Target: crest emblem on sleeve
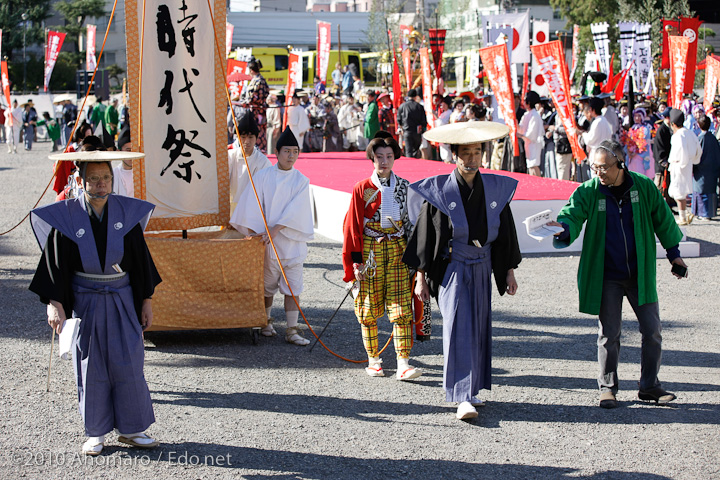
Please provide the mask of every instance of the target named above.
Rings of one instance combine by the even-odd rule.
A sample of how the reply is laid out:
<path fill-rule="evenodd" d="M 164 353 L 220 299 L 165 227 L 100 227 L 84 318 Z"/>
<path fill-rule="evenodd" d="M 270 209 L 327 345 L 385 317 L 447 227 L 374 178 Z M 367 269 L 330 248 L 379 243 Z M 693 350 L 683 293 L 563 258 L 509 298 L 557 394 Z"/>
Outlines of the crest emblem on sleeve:
<path fill-rule="evenodd" d="M 123 224 L 120 222 L 118 222 L 114 224 L 114 226 L 115 230 L 119 230 L 123 228 Z"/>
<path fill-rule="evenodd" d="M 497 203 L 498 202 L 494 201 L 490 204 L 491 209 L 495 209 L 497 207 Z"/>
<path fill-rule="evenodd" d="M 451 202 L 448 207 L 450 210 L 454 210 L 456 208 L 456 204 L 455 202 Z"/>
<path fill-rule="evenodd" d="M 80 238 L 85 234 L 85 230 L 82 228 L 80 228 L 76 233 L 76 237 L 79 238 Z"/>

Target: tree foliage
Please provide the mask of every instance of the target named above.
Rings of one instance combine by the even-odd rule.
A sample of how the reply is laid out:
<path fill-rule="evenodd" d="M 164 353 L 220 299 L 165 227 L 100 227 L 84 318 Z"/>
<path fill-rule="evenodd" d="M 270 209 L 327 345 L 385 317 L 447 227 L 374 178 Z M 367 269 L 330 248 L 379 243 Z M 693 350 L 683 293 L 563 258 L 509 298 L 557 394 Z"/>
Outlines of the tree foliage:
<path fill-rule="evenodd" d="M 79 34 L 84 34 L 86 29 L 85 22 L 86 18 L 90 17 L 97 18 L 105 15 L 105 0 L 64 0 L 56 2 L 55 7 L 63 16 L 65 20 L 65 25 L 59 26 L 57 28 L 68 35 L 68 39 L 74 41 L 79 38 Z M 76 46 L 79 52 L 80 45 Z"/>
<path fill-rule="evenodd" d="M 2 56 L 7 57 L 9 62 L 22 62 L 23 36 L 24 30 L 22 16 L 23 12 L 28 15 L 26 37 L 26 46 L 30 46 L 44 43 L 44 33 L 42 24 L 50 15 L 50 0 L 1 0 L 0 5 L 0 29 L 2 29 Z M 18 59 L 18 51 L 20 54 Z"/>

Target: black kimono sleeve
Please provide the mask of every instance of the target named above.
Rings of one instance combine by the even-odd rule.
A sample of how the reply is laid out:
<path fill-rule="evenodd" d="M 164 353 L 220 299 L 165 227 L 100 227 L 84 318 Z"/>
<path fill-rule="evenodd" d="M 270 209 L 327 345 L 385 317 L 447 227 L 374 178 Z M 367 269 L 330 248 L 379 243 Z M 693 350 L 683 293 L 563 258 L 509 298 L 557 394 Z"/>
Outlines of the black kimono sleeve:
<path fill-rule="evenodd" d="M 492 242 L 491 255 L 492 268 L 498 292 L 502 295 L 506 292 L 507 286 L 506 278 L 508 270 L 517 268 L 522 259 L 519 247 L 518 238 L 509 202 L 500 213 L 500 225 L 497 238 Z"/>

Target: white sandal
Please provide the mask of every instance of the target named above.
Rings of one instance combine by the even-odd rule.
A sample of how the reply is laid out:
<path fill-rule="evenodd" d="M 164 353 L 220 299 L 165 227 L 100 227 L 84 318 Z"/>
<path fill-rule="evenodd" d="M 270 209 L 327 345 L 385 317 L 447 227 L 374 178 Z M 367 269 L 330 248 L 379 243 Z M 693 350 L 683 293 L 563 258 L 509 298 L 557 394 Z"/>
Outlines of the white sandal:
<path fill-rule="evenodd" d="M 98 456 L 102 452 L 104 445 L 104 437 L 90 437 L 83 445 L 81 450 L 83 454 L 90 456 Z"/>
<path fill-rule="evenodd" d="M 150 437 L 144 433 L 137 433 L 139 434 L 122 435 L 122 434 L 118 437 L 118 441 L 125 444 L 135 447 L 144 448 L 153 448 L 158 446 L 159 442 Z"/>
<path fill-rule="evenodd" d="M 375 360 L 370 360 L 368 366 L 364 369 L 368 376 L 375 377 L 383 377 L 385 376 L 384 372 L 382 368 L 382 359 L 377 358 L 379 359 Z"/>
<path fill-rule="evenodd" d="M 422 375 L 421 369 L 413 367 L 410 367 L 404 370 L 397 370 L 396 375 L 397 380 L 403 381 L 413 379 L 418 377 Z"/>
<path fill-rule="evenodd" d="M 286 329 L 285 336 L 286 342 L 296 345 L 301 346 L 306 346 L 311 342 L 304 338 L 297 327 L 290 327 Z"/>
<path fill-rule="evenodd" d="M 260 330 L 260 333 L 264 336 L 268 337 L 272 337 L 277 335 L 277 332 L 272 325 L 273 319 L 269 318 L 268 317 L 267 324 L 267 325 Z"/>

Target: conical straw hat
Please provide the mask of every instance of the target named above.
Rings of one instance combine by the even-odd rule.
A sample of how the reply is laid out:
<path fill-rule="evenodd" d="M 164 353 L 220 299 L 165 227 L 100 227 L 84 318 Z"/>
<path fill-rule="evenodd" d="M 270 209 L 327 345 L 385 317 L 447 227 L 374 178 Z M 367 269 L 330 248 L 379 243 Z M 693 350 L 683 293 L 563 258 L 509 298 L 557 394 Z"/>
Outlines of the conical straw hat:
<path fill-rule="evenodd" d="M 434 128 L 424 133 L 424 138 L 429 141 L 457 145 L 462 145 L 490 141 L 504 137 L 509 134 L 509 128 L 505 125 L 495 122 L 481 121 L 474 121 L 470 122 L 461 122 L 449 124 Z"/>
<path fill-rule="evenodd" d="M 80 152 L 63 153 L 51 155 L 47 158 L 54 161 L 94 162 L 104 162 L 120 160 L 139 160 L 144 159 L 145 153 L 118 151 L 78 151 Z"/>

